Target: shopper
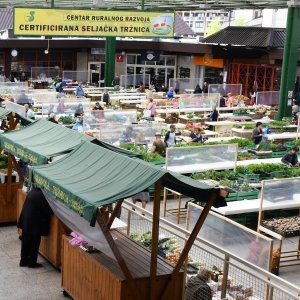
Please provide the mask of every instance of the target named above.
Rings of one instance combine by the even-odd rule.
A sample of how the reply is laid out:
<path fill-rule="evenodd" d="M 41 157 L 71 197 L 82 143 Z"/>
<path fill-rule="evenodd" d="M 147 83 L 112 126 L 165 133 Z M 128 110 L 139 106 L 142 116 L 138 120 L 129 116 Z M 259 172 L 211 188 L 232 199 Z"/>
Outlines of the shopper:
<path fill-rule="evenodd" d="M 202 92 L 202 90 L 199 84 L 197 84 L 194 91 L 194 94 L 201 94 Z"/>
<path fill-rule="evenodd" d="M 145 91 L 145 87 L 143 82 L 140 82 L 140 84 L 138 90 L 139 93 L 144 93 Z"/>
<path fill-rule="evenodd" d="M 65 99 L 63 98 L 61 98 L 58 105 L 57 109 L 57 113 L 60 114 L 64 114 L 65 112 L 65 107 L 64 102 L 65 104 Z"/>
<path fill-rule="evenodd" d="M 202 90 L 204 94 L 207 94 L 208 92 L 208 86 L 207 82 L 204 82 L 203 85 Z"/>
<path fill-rule="evenodd" d="M 142 202 L 142 208 L 145 209 L 146 209 L 146 205 L 150 200 L 150 195 L 148 189 L 145 190 L 133 196 L 132 199 L 133 204 L 136 204 L 137 201 Z M 133 208 L 131 209 L 135 210 L 135 208 Z M 142 215 L 145 215 L 143 212 Z"/>
<path fill-rule="evenodd" d="M 257 122 L 256 124 L 256 128 L 253 130 L 251 138 L 255 145 L 259 145 L 261 143 L 263 135 L 262 127 L 262 125 L 263 127 L 262 122 Z"/>
<path fill-rule="evenodd" d="M 174 98 L 174 88 L 172 87 L 170 87 L 167 93 L 167 98 L 169 99 Z"/>
<path fill-rule="evenodd" d="M 161 155 L 161 156 L 165 156 L 166 148 L 166 144 L 161 140 L 161 136 L 162 136 L 160 132 L 157 132 L 155 135 L 155 141 L 153 143 L 151 151 L 153 153 L 157 153 Z"/>
<path fill-rule="evenodd" d="M 180 82 L 177 80 L 175 80 L 174 85 L 174 90 L 176 94 L 179 93 L 180 89 Z"/>
<path fill-rule="evenodd" d="M 203 143 L 204 141 L 204 139 L 202 135 L 201 136 L 201 131 L 199 127 L 195 127 L 194 130 L 195 131 L 191 133 L 190 136 L 192 140 L 190 141 L 192 142 L 196 142 Z"/>
<path fill-rule="evenodd" d="M 110 101 L 110 96 L 107 89 L 105 89 L 103 94 L 102 97 L 102 102 L 105 102 L 106 105 L 110 105 L 111 104 Z"/>
<path fill-rule="evenodd" d="M 76 96 L 79 97 L 84 97 L 85 94 L 82 86 L 82 83 L 79 83 L 76 89 Z"/>
<path fill-rule="evenodd" d="M 84 115 L 84 111 L 82 103 L 79 103 L 75 111 L 74 115 L 75 119 L 77 117 L 83 116 Z"/>
<path fill-rule="evenodd" d="M 289 153 L 286 153 L 283 157 L 281 161 L 285 164 L 289 165 L 290 166 L 299 166 L 297 152 L 298 154 L 299 149 L 298 146 L 294 146 Z"/>
<path fill-rule="evenodd" d="M 173 123 L 171 126 L 170 124 L 170 129 L 166 134 L 164 140 L 164 141 L 166 145 L 166 147 L 173 147 L 176 143 L 176 137 L 175 133 L 176 127 Z"/>
<path fill-rule="evenodd" d="M 213 107 L 213 111 L 211 112 L 209 117 L 210 119 L 210 121 L 214 122 L 218 121 L 218 117 L 219 115 L 216 107 Z"/>
<path fill-rule="evenodd" d="M 62 87 L 60 87 L 58 92 L 56 96 L 56 98 L 60 99 L 61 98 L 66 96 L 64 92 Z"/>
<path fill-rule="evenodd" d="M 34 120 L 35 120 L 35 114 L 33 110 L 33 108 L 31 104 L 26 104 L 24 105 L 25 109 L 25 115 L 26 117 L 31 119 Z"/>
<path fill-rule="evenodd" d="M 40 246 L 41 236 L 46 236 L 49 234 L 50 226 L 50 218 L 52 211 L 43 193 L 39 188 L 33 187 L 26 197 L 24 205 L 22 209 L 18 223 L 18 228 L 22 229 L 22 239 L 20 267 L 38 268 L 42 266 L 40 263 L 37 263 L 39 244 Z"/>
<path fill-rule="evenodd" d="M 156 115 L 156 104 L 155 104 L 153 99 L 151 98 L 149 98 L 149 102 L 146 108 L 146 111 L 147 109 L 149 113 L 148 113 L 153 120 L 154 120 L 154 118 Z"/>
<path fill-rule="evenodd" d="M 211 289 L 207 283 L 210 280 L 212 273 L 211 271 L 201 267 L 197 275 L 192 277 L 188 279 L 185 294 L 185 300 L 211 300 L 212 298 L 212 293 Z"/>
<path fill-rule="evenodd" d="M 104 110 L 102 106 L 101 106 L 99 102 L 96 102 L 95 105 L 92 110 L 95 110 L 93 111 L 98 110 Z"/>
<path fill-rule="evenodd" d="M 115 86 L 119 86 L 120 84 L 120 78 L 117 73 L 116 73 L 114 78 L 112 82 L 112 85 Z"/>
<path fill-rule="evenodd" d="M 227 107 L 231 107 L 229 108 L 233 107 L 233 103 L 234 105 L 233 100 L 234 100 L 232 94 L 233 93 L 228 93 L 227 95 L 227 99 L 226 103 Z"/>

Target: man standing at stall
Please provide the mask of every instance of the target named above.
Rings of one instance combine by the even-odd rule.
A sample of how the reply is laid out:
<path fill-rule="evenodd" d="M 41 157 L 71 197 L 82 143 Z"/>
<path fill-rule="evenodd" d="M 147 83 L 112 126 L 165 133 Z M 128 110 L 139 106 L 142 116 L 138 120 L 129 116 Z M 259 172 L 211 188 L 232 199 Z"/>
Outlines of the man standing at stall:
<path fill-rule="evenodd" d="M 52 211 L 43 193 L 40 188 L 33 187 L 26 197 L 25 201 L 18 223 L 18 228 L 22 229 L 22 239 L 20 267 L 38 268 L 43 266 L 37 262 L 39 246 L 40 246 L 41 236 L 46 236 L 49 234 L 50 226 L 50 218 Z"/>

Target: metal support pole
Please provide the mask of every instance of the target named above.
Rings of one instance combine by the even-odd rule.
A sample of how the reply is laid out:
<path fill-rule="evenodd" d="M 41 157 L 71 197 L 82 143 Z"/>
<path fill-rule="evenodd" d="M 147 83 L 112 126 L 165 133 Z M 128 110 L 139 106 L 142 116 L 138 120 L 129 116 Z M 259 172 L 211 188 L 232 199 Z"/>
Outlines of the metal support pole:
<path fill-rule="evenodd" d="M 55 0 L 51 0 L 51 7 L 52 9 L 55 8 Z"/>
<path fill-rule="evenodd" d="M 141 0 L 141 10 L 144 11 L 144 8 L 145 0 Z"/>
<path fill-rule="evenodd" d="M 291 117 L 292 98 L 293 98 L 292 92 L 294 91 L 297 62 L 298 48 L 299 43 L 300 39 L 300 33 L 299 29 L 300 23 L 300 5 L 299 1 L 295 1 L 292 6 L 288 7 L 288 14 L 287 21 L 285 42 L 282 67 L 280 88 L 279 105 L 279 112 L 277 118 L 279 121 L 284 117 Z"/>
<path fill-rule="evenodd" d="M 115 74 L 115 65 L 116 45 L 116 38 L 114 37 L 106 37 L 105 48 L 105 74 L 104 78 L 105 82 L 105 86 L 108 87 L 112 86 L 112 82 L 114 78 Z"/>

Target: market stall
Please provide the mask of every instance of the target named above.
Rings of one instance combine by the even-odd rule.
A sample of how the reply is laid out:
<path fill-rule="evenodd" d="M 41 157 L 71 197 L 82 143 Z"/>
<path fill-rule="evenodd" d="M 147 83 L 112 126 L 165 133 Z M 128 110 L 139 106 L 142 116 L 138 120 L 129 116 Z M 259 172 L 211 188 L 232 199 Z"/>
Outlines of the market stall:
<path fill-rule="evenodd" d="M 80 298 L 83 294 L 95 299 L 105 298 L 114 299 L 147 299 L 150 295 L 150 299 L 181 299 L 183 284 L 183 275 L 181 267 L 193 242 L 197 235 L 212 205 L 219 206 L 226 205 L 223 192 L 205 184 L 197 182 L 187 177 L 164 170 L 146 163 L 141 160 L 131 159 L 93 144 L 85 142 L 62 159 L 49 165 L 32 167 L 32 182 L 42 188 L 54 212 L 67 223 L 70 228 L 80 234 L 90 245 L 94 245 L 101 252 L 95 253 L 87 253 L 78 248 L 70 247 L 67 238 L 63 243 L 63 258 L 62 279 L 63 289 L 74 298 Z M 158 246 L 158 238 L 160 195 L 161 186 L 174 189 L 191 197 L 201 197 L 207 204 L 202 214 L 198 219 L 177 263 L 174 268 L 165 261 L 157 258 Z M 122 200 L 144 190 L 144 189 L 155 183 L 155 189 L 151 252 L 117 231 L 110 229 Z M 109 219 L 105 213 L 107 204 L 117 203 Z M 143 264 L 143 272 L 135 267 Z M 109 282 L 103 289 L 103 282 Z M 90 223 L 96 227 L 88 227 Z"/>
<path fill-rule="evenodd" d="M 278 264 L 276 267 L 278 270 L 282 267 L 286 267 L 300 265 L 300 219 L 299 215 L 300 207 L 300 178 L 286 178 L 288 179 L 262 181 L 262 191 L 260 201 L 258 228 L 258 232 L 262 232 L 279 241 L 278 251 L 279 255 Z M 293 216 L 281 216 L 278 214 L 269 220 L 265 218 L 266 211 L 282 209 L 287 209 L 289 208 L 294 208 L 298 209 L 298 213 Z M 291 251 L 285 252 L 282 251 L 282 246 L 285 239 L 291 237 L 298 237 L 298 241 L 297 248 Z"/>

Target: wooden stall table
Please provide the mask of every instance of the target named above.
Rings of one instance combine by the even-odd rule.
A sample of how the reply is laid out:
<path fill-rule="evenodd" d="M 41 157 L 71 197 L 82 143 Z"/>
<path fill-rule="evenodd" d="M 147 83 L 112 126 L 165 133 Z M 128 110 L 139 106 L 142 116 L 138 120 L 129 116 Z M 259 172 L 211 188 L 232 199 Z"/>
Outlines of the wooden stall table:
<path fill-rule="evenodd" d="M 275 134 L 269 134 L 266 136 L 268 140 L 272 142 L 276 140 L 283 142 L 285 140 L 290 140 L 297 139 L 298 137 L 298 133 L 296 132 L 284 132 L 282 133 L 277 133 L 279 134 L 273 133 Z"/>
<path fill-rule="evenodd" d="M 191 118 L 186 115 L 181 115 L 180 117 L 179 115 L 179 120 L 183 123 L 185 124 L 191 122 L 199 122 L 203 120 L 207 120 L 210 118 L 206 117 L 202 116 L 203 117 L 195 116 L 194 116 Z"/>
<path fill-rule="evenodd" d="M 6 183 L 0 184 L 0 223 L 5 223 L 14 222 L 14 224 L 17 220 L 17 191 L 20 187 L 20 183 L 16 182 L 17 183 L 11 183 L 11 187 L 9 191 L 10 195 L 8 195 L 8 184 Z"/>
<path fill-rule="evenodd" d="M 48 236 L 42 236 L 40 246 L 39 253 L 49 261 L 54 267 L 59 268 L 61 267 L 61 258 L 62 240 L 62 236 L 71 232 L 55 215 L 52 215 L 50 221 L 50 231 Z M 17 215 L 19 219 L 19 217 L 27 195 L 28 194 L 19 188 L 17 195 Z M 21 235 L 21 230 L 18 230 L 19 235 Z"/>
<path fill-rule="evenodd" d="M 129 300 L 133 299 L 129 286 L 122 271 L 117 262 L 100 252 L 94 253 L 87 253 L 80 248 L 72 246 L 69 242 L 70 238 L 64 235 L 63 240 L 62 281 L 62 287 L 65 293 L 76 299 L 90 299 Z M 126 263 L 136 285 L 141 300 L 149 298 L 150 272 L 151 253 L 148 249 L 132 240 L 127 236 L 116 230 L 112 230 L 111 233 L 118 248 Z M 159 295 L 168 281 L 173 271 L 173 266 L 158 256 L 157 261 L 157 275 L 155 281 L 156 285 L 154 299 L 159 299 Z M 180 270 L 179 274 L 173 282 L 165 299 L 176 300 L 182 299 L 183 287 L 183 270 Z"/>

